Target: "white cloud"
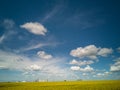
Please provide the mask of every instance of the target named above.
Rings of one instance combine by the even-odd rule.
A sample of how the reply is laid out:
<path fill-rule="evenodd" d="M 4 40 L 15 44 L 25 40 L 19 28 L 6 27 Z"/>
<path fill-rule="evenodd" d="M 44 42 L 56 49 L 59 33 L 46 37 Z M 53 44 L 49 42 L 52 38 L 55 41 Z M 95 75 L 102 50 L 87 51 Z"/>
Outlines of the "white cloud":
<path fill-rule="evenodd" d="M 110 66 L 110 71 L 120 71 L 120 58 L 118 58 L 113 65 Z"/>
<path fill-rule="evenodd" d="M 120 65 L 113 65 L 110 67 L 110 71 L 120 71 Z"/>
<path fill-rule="evenodd" d="M 52 46 L 52 44 L 50 43 L 37 43 L 39 44 L 34 44 L 30 46 L 25 47 L 20 49 L 20 51 L 27 51 L 40 48 L 47 46 Z"/>
<path fill-rule="evenodd" d="M 71 51 L 70 54 L 71 55 L 75 57 L 83 58 L 84 57 L 88 57 L 92 59 L 96 59 L 97 57 L 96 58 L 96 54 L 98 50 L 98 48 L 94 45 L 90 45 L 85 47 L 80 47 Z"/>
<path fill-rule="evenodd" d="M 84 76 L 87 76 L 87 74 L 85 73 L 81 74 Z"/>
<path fill-rule="evenodd" d="M 97 73 L 97 76 L 104 76 L 106 74 L 102 73 Z"/>
<path fill-rule="evenodd" d="M 70 69 L 74 71 L 78 71 L 85 72 L 90 72 L 94 71 L 94 69 L 88 65 L 86 67 L 82 68 L 78 66 L 71 66 L 71 68 Z"/>
<path fill-rule="evenodd" d="M 73 77 L 71 76 L 75 74 L 71 72 L 70 73 L 69 69 L 61 67 L 61 65 L 62 65 L 66 62 L 64 62 L 66 59 L 62 57 L 57 57 L 51 58 L 51 59 L 46 61 L 36 57 L 28 57 L 23 55 L 17 54 L 10 52 L 0 50 L 0 69 L 4 69 L 21 71 L 23 72 L 22 75 L 28 75 L 30 76 L 34 74 L 36 76 L 42 79 L 43 78 L 45 79 L 46 77 L 50 77 L 50 79 L 61 79 L 63 80 L 70 77 L 70 76 Z M 35 78 L 37 77 L 33 77 L 31 78 Z"/>
<path fill-rule="evenodd" d="M 90 72 L 94 71 L 94 69 L 88 65 L 84 68 L 80 68 L 80 71 L 85 72 Z"/>
<path fill-rule="evenodd" d="M 34 71 L 38 71 L 42 69 L 41 68 L 39 65 L 35 64 L 28 66 L 26 69 Z"/>
<path fill-rule="evenodd" d="M 30 43 L 27 45 L 17 50 L 14 50 L 16 53 L 23 52 L 27 51 L 41 48 L 49 46 L 50 47 L 52 47 L 58 45 L 60 43 L 54 42 L 44 42 L 46 43 L 41 42 L 39 43 L 34 44 L 36 43 Z"/>
<path fill-rule="evenodd" d="M 97 59 L 98 54 L 100 56 L 107 56 L 107 55 L 112 53 L 114 51 L 111 49 L 107 48 L 103 48 L 97 47 L 94 45 L 89 45 L 85 47 L 79 47 L 76 49 L 71 50 L 70 55 L 74 57 L 83 58 L 88 57 L 86 58 L 93 59 Z"/>
<path fill-rule="evenodd" d="M 111 49 L 105 48 L 101 48 L 99 52 L 98 51 L 98 55 L 103 56 L 107 56 L 107 55 L 112 53 L 114 51 Z"/>
<path fill-rule="evenodd" d="M 40 79 L 46 79 L 46 77 L 50 80 L 65 80 L 70 79 L 75 80 L 79 78 L 78 75 L 77 75 L 73 72 L 67 67 L 63 67 L 64 63 L 65 65 L 67 61 L 67 58 L 63 57 L 53 57 L 49 60 L 47 60 L 47 61 L 40 58 L 39 57 L 31 56 L 28 57 L 28 56 L 22 54 L 18 54 L 8 51 L 6 51 L 0 50 L 0 69 L 4 70 L 5 69 L 15 71 L 19 71 L 22 73 L 18 74 L 21 76 L 22 75 L 21 79 L 25 79 L 29 77 L 29 80 L 35 80 L 39 78 Z M 33 76 L 34 74 L 34 78 Z"/>
<path fill-rule="evenodd" d="M 37 35 L 45 35 L 45 34 L 47 31 L 47 29 L 41 24 L 37 22 L 30 22 L 26 23 L 22 25 L 20 25 L 20 27 L 25 29 L 29 31 L 29 32 L 34 34 Z"/>
<path fill-rule="evenodd" d="M 71 68 L 70 69 L 74 71 L 76 71 L 80 70 L 80 67 L 78 66 L 71 66 Z"/>
<path fill-rule="evenodd" d="M 82 66 L 85 65 L 89 65 L 95 63 L 93 61 L 89 60 L 85 61 L 87 60 L 80 61 L 76 61 L 78 60 L 73 59 L 69 64 Z"/>
<path fill-rule="evenodd" d="M 73 59 L 69 64 L 78 64 L 79 62 L 77 60 Z"/>
<path fill-rule="evenodd" d="M 52 55 L 50 55 L 43 51 L 39 51 L 38 53 L 37 51 L 37 55 L 42 59 L 43 59 L 47 60 L 52 58 Z"/>
<path fill-rule="evenodd" d="M 4 66 L 0 66 L 0 69 L 8 69 L 8 68 Z"/>
<path fill-rule="evenodd" d="M 104 74 L 108 74 L 111 73 L 107 71 L 105 72 L 104 73 Z"/>
<path fill-rule="evenodd" d="M 107 71 L 103 72 L 101 72 L 96 74 L 96 76 L 100 77 L 107 76 L 112 73 L 109 72 Z"/>
<path fill-rule="evenodd" d="M 29 58 L 24 56 L 18 55 L 14 53 L 4 51 L 0 50 L 0 66 L 5 67 L 9 69 L 19 70 L 23 70 L 28 66 L 30 65 L 28 64 L 32 64 L 32 63 Z"/>

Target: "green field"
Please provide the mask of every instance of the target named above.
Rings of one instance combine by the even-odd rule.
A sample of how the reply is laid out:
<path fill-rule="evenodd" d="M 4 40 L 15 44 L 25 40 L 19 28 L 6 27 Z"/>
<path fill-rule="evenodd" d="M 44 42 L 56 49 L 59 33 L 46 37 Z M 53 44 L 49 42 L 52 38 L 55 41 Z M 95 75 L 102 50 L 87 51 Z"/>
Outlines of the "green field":
<path fill-rule="evenodd" d="M 0 90 L 120 90 L 120 80 L 109 80 L 107 81 L 74 81 L 58 82 L 16 82 L 18 83 L 13 82 L 7 83 L 0 83 Z"/>

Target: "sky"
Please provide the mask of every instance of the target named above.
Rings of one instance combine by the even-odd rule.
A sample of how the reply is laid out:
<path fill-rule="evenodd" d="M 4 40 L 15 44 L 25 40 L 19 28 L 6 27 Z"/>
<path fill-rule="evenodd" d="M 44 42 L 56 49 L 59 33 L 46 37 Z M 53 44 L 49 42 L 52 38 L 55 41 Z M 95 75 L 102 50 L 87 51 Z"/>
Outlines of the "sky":
<path fill-rule="evenodd" d="M 75 80 L 80 80 L 78 79 L 87 80 L 116 80 L 120 79 L 120 37 L 119 39 L 120 31 L 120 9 L 119 0 L 0 0 L 0 82 L 17 81 L 33 81 L 37 80 L 41 81 L 45 80 L 52 81 Z"/>

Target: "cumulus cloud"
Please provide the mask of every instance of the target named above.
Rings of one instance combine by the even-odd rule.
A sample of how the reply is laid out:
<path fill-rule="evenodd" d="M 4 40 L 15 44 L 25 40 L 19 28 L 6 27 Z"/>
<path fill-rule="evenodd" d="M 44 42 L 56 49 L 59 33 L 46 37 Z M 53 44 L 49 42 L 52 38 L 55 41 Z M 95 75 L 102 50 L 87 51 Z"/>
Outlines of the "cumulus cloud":
<path fill-rule="evenodd" d="M 95 75 L 97 78 L 97 76 L 100 77 L 107 76 L 112 73 L 109 72 L 107 71 L 104 72 L 100 72 Z"/>
<path fill-rule="evenodd" d="M 68 64 L 78 64 L 78 61 L 74 59 Z"/>
<path fill-rule="evenodd" d="M 45 34 L 47 31 L 47 29 L 41 24 L 37 22 L 29 22 L 27 23 L 26 23 L 22 25 L 20 25 L 20 27 L 25 29 L 31 33 L 35 34 L 36 35 L 45 35 Z"/>
<path fill-rule="evenodd" d="M 90 45 L 85 47 L 80 47 L 71 51 L 70 54 L 71 55 L 75 57 L 83 58 L 84 57 L 88 57 L 94 59 L 98 58 L 96 56 L 96 54 L 98 50 L 98 47 L 97 49 L 95 45 Z"/>
<path fill-rule="evenodd" d="M 104 76 L 106 74 L 102 73 L 97 73 L 97 76 Z"/>
<path fill-rule="evenodd" d="M 74 71 L 78 71 L 85 72 L 90 72 L 94 71 L 94 69 L 88 65 L 86 67 L 82 68 L 78 66 L 71 66 L 71 68 L 70 69 Z"/>
<path fill-rule="evenodd" d="M 103 57 L 108 55 L 109 54 L 110 54 L 114 51 L 111 49 L 105 48 L 101 48 L 98 53 L 98 55 L 103 56 Z"/>
<path fill-rule="evenodd" d="M 104 73 L 104 74 L 108 74 L 111 73 L 107 71 L 105 72 Z"/>
<path fill-rule="evenodd" d="M 94 71 L 94 69 L 88 65 L 84 68 L 80 68 L 80 71 L 85 72 L 89 72 Z"/>
<path fill-rule="evenodd" d="M 80 67 L 78 66 L 71 66 L 71 68 L 70 69 L 74 71 L 76 71 L 80 70 Z"/>
<path fill-rule="evenodd" d="M 93 59 L 97 59 L 98 54 L 100 56 L 106 56 L 112 53 L 114 51 L 112 49 L 106 48 L 97 47 L 94 45 L 89 45 L 85 47 L 79 47 L 76 49 L 71 50 L 70 55 L 74 57 L 83 58 L 88 57 L 86 58 Z"/>
<path fill-rule="evenodd" d="M 84 76 L 87 76 L 87 74 L 85 73 L 81 74 Z"/>
<path fill-rule="evenodd" d="M 38 71 L 42 69 L 41 68 L 39 65 L 35 64 L 28 66 L 26 69 L 34 71 Z"/>
<path fill-rule="evenodd" d="M 117 59 L 117 61 L 116 59 L 114 64 L 110 66 L 110 71 L 120 71 L 120 58 Z"/>
<path fill-rule="evenodd" d="M 43 51 L 39 51 L 38 53 L 37 51 L 37 55 L 42 59 L 43 59 L 47 60 L 52 58 L 52 55 L 50 55 Z"/>
<path fill-rule="evenodd" d="M 85 65 L 89 65 L 95 63 L 91 60 L 86 61 L 88 60 L 78 61 L 74 59 L 69 63 L 69 64 L 82 66 Z"/>

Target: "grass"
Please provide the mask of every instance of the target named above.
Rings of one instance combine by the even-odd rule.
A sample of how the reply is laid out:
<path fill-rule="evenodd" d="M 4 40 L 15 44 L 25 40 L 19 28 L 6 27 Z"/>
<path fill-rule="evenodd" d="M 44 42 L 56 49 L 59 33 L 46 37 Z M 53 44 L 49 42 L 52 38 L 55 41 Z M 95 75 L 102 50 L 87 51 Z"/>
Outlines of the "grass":
<path fill-rule="evenodd" d="M 22 82 L 14 83 L 16 82 L 6 83 L 0 83 L 0 90 L 120 90 L 120 80 L 109 80 L 107 81 L 75 81 L 59 82 Z"/>

